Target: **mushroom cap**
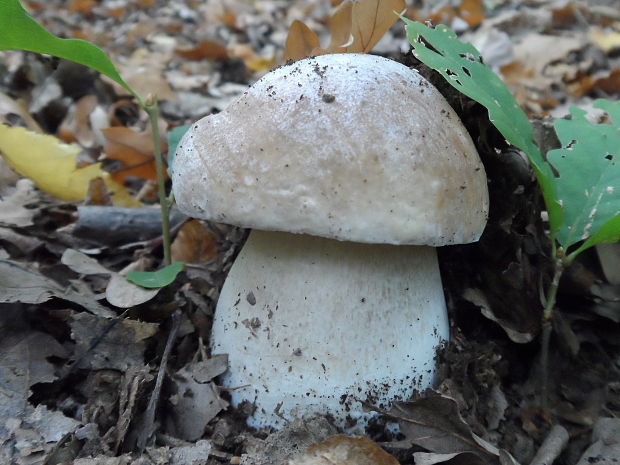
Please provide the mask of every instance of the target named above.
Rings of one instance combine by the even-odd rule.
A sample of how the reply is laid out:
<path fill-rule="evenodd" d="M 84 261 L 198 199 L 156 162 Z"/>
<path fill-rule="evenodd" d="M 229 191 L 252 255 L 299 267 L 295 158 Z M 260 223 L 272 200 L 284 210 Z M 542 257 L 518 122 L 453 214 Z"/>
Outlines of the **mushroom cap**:
<path fill-rule="evenodd" d="M 416 71 L 394 61 L 366 54 L 333 54 L 309 58 L 276 69 L 261 78 L 223 112 L 203 118 L 192 126 L 180 143 L 175 156 L 172 177 L 175 198 L 181 210 L 192 216 L 250 228 L 308 234 L 355 242 L 428 245 L 435 246 L 476 241 L 484 229 L 488 211 L 488 192 L 484 168 L 468 133 L 443 96 Z"/>

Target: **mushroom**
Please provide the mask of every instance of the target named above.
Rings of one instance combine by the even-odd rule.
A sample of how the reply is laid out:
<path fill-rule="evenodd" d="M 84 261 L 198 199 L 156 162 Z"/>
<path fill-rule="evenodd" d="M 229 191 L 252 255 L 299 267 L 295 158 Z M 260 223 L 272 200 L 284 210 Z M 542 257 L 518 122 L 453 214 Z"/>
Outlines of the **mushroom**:
<path fill-rule="evenodd" d="M 383 407 L 432 385 L 436 351 L 449 336 L 449 326 L 435 247 L 477 241 L 484 228 L 488 210 L 488 191 L 483 165 L 466 129 L 441 94 L 416 71 L 386 58 L 359 54 L 334 54 L 304 59 L 269 72 L 223 112 L 199 120 L 183 138 L 176 153 L 172 175 L 174 194 L 180 209 L 189 215 L 253 229 L 232 267 L 221 292 L 214 317 L 211 345 L 213 353 L 229 353 L 229 369 L 221 382 L 231 390 L 233 406 L 248 400 L 257 406 L 247 423 L 251 426 L 280 426 L 290 418 L 329 413 L 340 427 L 364 426 L 369 416 L 361 405 L 366 402 Z"/>

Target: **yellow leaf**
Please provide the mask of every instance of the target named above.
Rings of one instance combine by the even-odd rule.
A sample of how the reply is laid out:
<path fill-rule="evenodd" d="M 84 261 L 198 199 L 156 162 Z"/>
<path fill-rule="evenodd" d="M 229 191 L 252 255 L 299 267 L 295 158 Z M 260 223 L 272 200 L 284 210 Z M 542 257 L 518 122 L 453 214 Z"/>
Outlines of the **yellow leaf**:
<path fill-rule="evenodd" d="M 590 41 L 595 44 L 606 53 L 610 53 L 613 49 L 620 49 L 620 32 L 611 31 L 605 30 L 601 28 L 596 27 L 592 27 L 590 33 Z M 617 28 L 620 29 L 620 22 L 617 23 Z"/>
<path fill-rule="evenodd" d="M 39 134 L 27 130 L 21 127 L 9 127 L 0 123 L 0 152 L 10 167 L 21 175 L 33 180 L 39 189 L 66 201 L 77 201 L 82 200 L 86 197 L 91 179 L 101 177 L 110 191 L 115 205 L 122 206 L 141 206 L 140 202 L 131 197 L 128 191 L 121 185 L 113 181 L 107 172 L 103 171 L 99 163 L 94 164 L 81 168 L 76 168 L 76 158 L 81 149 L 75 145 L 69 145 L 52 136 Z"/>
<path fill-rule="evenodd" d="M 295 20 L 291 25 L 285 44 L 284 59 L 287 60 L 298 60 L 310 55 L 313 49 L 319 47 L 319 40 L 316 34 L 301 21 Z"/>
<path fill-rule="evenodd" d="M 352 9 L 352 26 L 351 31 L 354 40 L 351 46 L 347 47 L 346 51 L 354 53 L 368 53 L 396 21 L 398 17 L 396 13 L 400 12 L 405 9 L 405 0 L 362 0 L 353 4 Z"/>

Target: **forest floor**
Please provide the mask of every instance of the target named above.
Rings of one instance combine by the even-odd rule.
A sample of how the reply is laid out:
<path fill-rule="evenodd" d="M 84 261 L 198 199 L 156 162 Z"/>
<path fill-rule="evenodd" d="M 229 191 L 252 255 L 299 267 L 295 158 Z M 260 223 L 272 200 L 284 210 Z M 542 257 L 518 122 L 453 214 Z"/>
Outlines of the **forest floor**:
<path fill-rule="evenodd" d="M 215 305 L 227 272 L 246 236 L 246 231 L 173 213 L 173 259 L 188 264 L 174 283 L 158 291 L 145 291 L 127 283 L 121 274 L 131 269 L 155 269 L 163 259 L 148 119 L 124 89 L 84 67 L 38 54 L 0 51 L 0 123 L 54 136 L 54 140 L 21 134 L 6 151 L 42 152 L 35 166 L 22 168 L 36 184 L 16 174 L 0 159 L 0 463 L 26 465 L 222 464 L 281 465 L 305 452 L 307 446 L 339 433 L 327 418 L 291 422 L 280 431 L 252 430 L 244 424 L 246 410 L 229 407 L 229 393 L 217 387 L 217 376 L 226 369 L 226 360 L 209 355 L 209 334 Z M 540 192 L 523 157 L 494 132 L 484 108 L 457 94 L 411 56 L 402 23 L 395 23 L 372 51 L 418 68 L 444 93 L 470 131 L 480 151 L 490 182 L 491 209 L 488 227 L 478 243 L 439 249 L 439 258 L 452 328 L 450 343 L 440 355 L 437 389 L 400 406 L 401 432 L 396 436 L 384 427 L 389 415 L 370 428 L 360 456 L 338 462 L 313 459 L 305 464 L 456 463 L 616 464 L 620 458 L 620 246 L 607 244 L 588 250 L 567 270 L 560 284 L 548 367 L 549 397 L 546 408 L 541 400 L 540 323 L 545 291 L 551 279 L 550 246 L 546 233 Z M 289 24 L 301 19 L 327 43 L 330 15 L 338 0 L 105 0 L 31 1 L 23 2 L 37 21 L 56 35 L 90 40 L 109 54 L 126 81 L 142 95 L 156 94 L 161 102 L 161 127 L 166 131 L 222 110 L 269 70 L 282 63 Z M 550 122 L 567 115 L 570 104 L 591 111 L 596 97 L 617 98 L 620 88 L 620 9 L 617 1 L 466 1 L 410 2 L 407 17 L 448 24 L 479 49 L 486 63 L 502 77 L 537 128 L 537 141 L 545 149 L 558 146 Z M 69 187 L 60 167 L 68 153 L 58 140 L 79 146 L 72 155 L 81 167 L 102 160 L 102 169 L 127 188 L 127 198 L 112 200 L 102 185 L 93 182 L 84 201 L 61 199 Z M 396 458 L 370 460 L 375 443 Z M 121 207 L 137 198 L 145 205 L 129 213 Z M 557 451 L 546 437 L 560 438 L 569 437 Z M 537 453 L 549 455 L 542 461 L 531 462 Z"/>

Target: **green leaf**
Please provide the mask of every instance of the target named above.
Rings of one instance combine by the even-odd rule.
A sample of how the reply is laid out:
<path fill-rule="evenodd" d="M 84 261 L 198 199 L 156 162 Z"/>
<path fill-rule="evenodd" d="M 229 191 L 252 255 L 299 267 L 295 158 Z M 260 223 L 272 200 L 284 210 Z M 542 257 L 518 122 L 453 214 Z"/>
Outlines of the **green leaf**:
<path fill-rule="evenodd" d="M 140 271 L 131 271 L 127 273 L 126 278 L 129 281 L 140 286 L 147 288 L 160 288 L 170 284 L 175 280 L 177 275 L 182 271 L 184 264 L 183 262 L 176 262 L 159 270 L 150 272 Z"/>
<path fill-rule="evenodd" d="M 178 144 L 190 127 L 190 125 L 182 125 L 174 128 L 167 133 L 168 149 L 168 161 L 167 161 L 169 170 L 172 166 L 174 157 Z"/>
<path fill-rule="evenodd" d="M 142 103 L 142 99 L 121 77 L 112 63 L 103 51 L 91 43 L 77 39 L 62 39 L 53 35 L 47 31 L 35 21 L 22 6 L 18 0 L 0 0 L 0 50 L 22 50 L 51 55 L 78 63 L 91 68 L 111 78 L 126 89 Z"/>
<path fill-rule="evenodd" d="M 401 17 L 406 24 L 408 39 L 412 46 L 414 56 L 422 62 L 440 73 L 457 90 L 486 107 L 491 121 L 508 142 L 522 150 L 527 156 L 540 184 L 548 211 L 552 231 L 557 231 L 562 223 L 562 208 L 557 201 L 553 171 L 534 142 L 532 127 L 525 113 L 521 110 L 508 89 L 498 76 L 482 62 L 481 56 L 473 45 L 459 41 L 455 32 L 443 24 L 433 29 L 423 24 Z"/>
<path fill-rule="evenodd" d="M 563 206 L 564 220 L 556 235 L 557 240 L 565 249 L 582 240 L 587 241 L 577 250 L 581 251 L 600 242 L 611 242 L 620 239 L 620 102 L 597 100 L 593 107 L 606 110 L 613 124 L 594 124 L 585 119 L 586 111 L 575 107 L 570 108 L 571 120 L 562 119 L 555 122 L 554 127 L 563 148 L 549 151 L 547 158 L 559 174 L 556 185 L 558 199 Z"/>

